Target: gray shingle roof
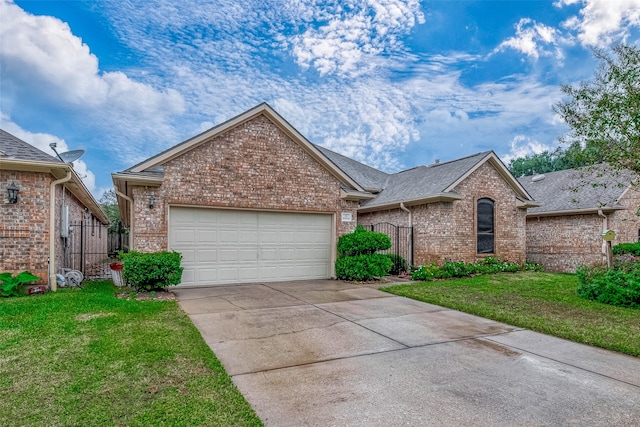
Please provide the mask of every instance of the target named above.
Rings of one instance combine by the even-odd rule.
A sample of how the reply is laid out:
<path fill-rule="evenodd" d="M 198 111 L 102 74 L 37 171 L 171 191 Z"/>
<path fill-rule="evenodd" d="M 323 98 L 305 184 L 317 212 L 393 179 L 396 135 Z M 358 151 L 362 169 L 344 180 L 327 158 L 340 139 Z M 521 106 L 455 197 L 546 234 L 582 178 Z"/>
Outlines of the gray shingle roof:
<path fill-rule="evenodd" d="M 55 162 L 62 163 L 59 159 L 44 152 L 24 141 L 7 132 L 4 130 L 0 129 L 0 152 L 5 155 L 0 154 L 0 159 L 4 158 L 8 158 L 20 160 L 25 160 L 49 162 Z"/>
<path fill-rule="evenodd" d="M 314 144 L 316 148 L 320 150 L 326 157 L 345 173 L 355 181 L 363 188 L 369 191 L 377 192 L 384 188 L 390 175 L 384 172 L 337 153 L 318 145 Z"/>
<path fill-rule="evenodd" d="M 528 214 L 583 209 L 594 209 L 604 207 L 617 207 L 617 200 L 631 183 L 633 175 L 629 171 L 615 172 L 600 165 L 598 166 L 552 172 L 544 174 L 544 179 L 534 182 L 530 176 L 517 179 L 536 201 L 544 204 L 540 207 L 528 209 Z"/>
<path fill-rule="evenodd" d="M 492 152 L 487 151 L 452 161 L 425 166 L 421 166 L 391 175 L 387 185 L 377 198 L 366 203 L 364 207 L 372 207 L 402 202 L 403 201 L 423 199 L 443 192 Z"/>

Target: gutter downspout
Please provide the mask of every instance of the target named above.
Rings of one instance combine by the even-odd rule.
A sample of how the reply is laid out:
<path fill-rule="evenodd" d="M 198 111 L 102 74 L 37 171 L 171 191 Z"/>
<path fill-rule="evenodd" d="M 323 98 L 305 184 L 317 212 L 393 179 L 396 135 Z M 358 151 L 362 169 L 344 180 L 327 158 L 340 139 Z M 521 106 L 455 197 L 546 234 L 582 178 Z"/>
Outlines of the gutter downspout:
<path fill-rule="evenodd" d="M 57 289 L 57 285 L 55 273 L 55 220 L 56 216 L 55 211 L 56 207 L 55 206 L 55 187 L 59 184 L 64 183 L 71 180 L 72 174 L 71 170 L 68 170 L 66 177 L 51 182 L 50 187 L 50 205 L 49 244 L 49 273 L 48 280 L 51 291 L 55 292 Z"/>
<path fill-rule="evenodd" d="M 603 255 L 606 255 L 607 265 L 610 269 L 612 266 L 612 255 L 610 250 L 611 246 L 611 241 L 603 241 L 602 248 Z M 598 209 L 598 216 L 603 217 L 603 233 L 608 230 L 608 216 L 603 213 L 602 209 Z"/>
<path fill-rule="evenodd" d="M 133 250 L 134 236 L 134 226 L 133 228 L 134 212 L 133 199 L 125 194 L 121 192 L 115 187 L 115 193 L 129 202 L 130 206 L 130 212 L 129 219 L 130 223 L 129 228 L 129 246 L 130 250 Z"/>
<path fill-rule="evenodd" d="M 413 218 L 412 211 L 407 208 L 404 204 L 404 202 L 400 202 L 400 206 L 399 204 L 400 209 L 408 213 L 409 215 L 409 225 L 411 228 L 411 257 L 410 262 L 412 266 L 414 262 L 414 249 Z"/>
<path fill-rule="evenodd" d="M 409 224 L 412 228 L 413 226 L 413 220 L 412 211 L 405 207 L 404 202 L 400 202 L 400 209 L 408 213 L 409 215 Z"/>

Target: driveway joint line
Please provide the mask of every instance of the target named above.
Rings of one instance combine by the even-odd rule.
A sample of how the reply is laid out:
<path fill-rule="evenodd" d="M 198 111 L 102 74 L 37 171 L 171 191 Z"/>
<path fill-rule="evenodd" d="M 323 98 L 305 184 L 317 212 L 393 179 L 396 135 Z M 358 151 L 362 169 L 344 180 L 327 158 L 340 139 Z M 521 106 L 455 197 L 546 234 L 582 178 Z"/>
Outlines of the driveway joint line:
<path fill-rule="evenodd" d="M 401 348 L 370 352 L 348 356 L 323 359 L 314 361 L 279 367 L 262 369 L 253 371 L 247 371 L 231 375 L 231 377 L 249 375 L 259 373 L 263 373 L 291 368 L 294 368 L 313 365 L 319 363 L 324 363 L 341 360 L 345 360 L 367 356 L 372 356 L 378 354 L 385 354 L 395 352 L 404 351 L 412 349 L 422 348 L 445 344 L 465 341 L 476 340 L 480 338 L 488 339 L 487 337 L 503 335 L 511 333 L 516 331 L 505 331 L 505 332 L 469 337 L 465 337 L 461 338 L 435 342 L 413 346 L 410 346 L 399 342 L 397 342 L 405 347 Z M 503 344 L 493 341 L 491 341 L 502 346 Z M 526 352 L 532 354 L 534 353 L 528 352 Z"/>
<path fill-rule="evenodd" d="M 606 378 L 619 382 L 630 385 L 636 388 L 640 389 L 640 385 L 636 384 L 620 379 L 616 378 L 582 367 L 563 361 L 528 350 L 526 350 L 516 346 L 502 343 L 486 338 L 487 340 L 497 344 L 502 345 L 530 354 L 558 363 L 578 369 L 582 371 L 597 375 Z"/>

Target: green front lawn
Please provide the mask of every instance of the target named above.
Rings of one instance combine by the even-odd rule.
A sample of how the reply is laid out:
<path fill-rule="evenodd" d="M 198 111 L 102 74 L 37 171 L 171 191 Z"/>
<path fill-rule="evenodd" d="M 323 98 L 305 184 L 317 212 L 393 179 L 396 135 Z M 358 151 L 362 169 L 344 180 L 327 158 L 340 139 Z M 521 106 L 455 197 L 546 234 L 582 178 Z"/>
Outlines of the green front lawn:
<path fill-rule="evenodd" d="M 382 289 L 388 292 L 426 302 L 451 308 L 521 327 L 571 340 L 625 353 L 635 356 L 640 356 L 640 310 L 616 307 L 582 299 L 576 295 L 577 279 L 576 275 L 547 273 L 521 272 L 479 276 L 471 278 L 447 280 L 387 287 Z"/>
<path fill-rule="evenodd" d="M 262 424 L 188 318 L 173 301 L 141 301 L 116 299 L 111 281 L 90 283 L 81 290 L 65 289 L 43 295 L 0 299 L 0 420 L 0 425 L 41 426 L 186 426 L 190 425 L 223 426 L 258 426 Z"/>

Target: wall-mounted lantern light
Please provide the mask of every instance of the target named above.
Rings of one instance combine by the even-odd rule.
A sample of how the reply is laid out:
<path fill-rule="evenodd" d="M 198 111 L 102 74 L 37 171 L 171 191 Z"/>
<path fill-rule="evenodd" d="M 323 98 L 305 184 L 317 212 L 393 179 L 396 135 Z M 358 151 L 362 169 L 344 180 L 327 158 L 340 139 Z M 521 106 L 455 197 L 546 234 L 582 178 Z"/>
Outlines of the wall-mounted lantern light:
<path fill-rule="evenodd" d="M 153 208 L 155 204 L 155 196 L 152 194 L 148 196 L 148 205 L 149 209 L 153 209 Z"/>
<path fill-rule="evenodd" d="M 18 195 L 19 189 L 15 184 L 14 182 L 7 187 L 8 197 L 9 204 L 10 203 L 15 205 L 18 201 Z"/>

